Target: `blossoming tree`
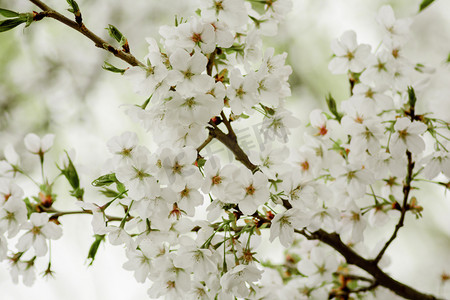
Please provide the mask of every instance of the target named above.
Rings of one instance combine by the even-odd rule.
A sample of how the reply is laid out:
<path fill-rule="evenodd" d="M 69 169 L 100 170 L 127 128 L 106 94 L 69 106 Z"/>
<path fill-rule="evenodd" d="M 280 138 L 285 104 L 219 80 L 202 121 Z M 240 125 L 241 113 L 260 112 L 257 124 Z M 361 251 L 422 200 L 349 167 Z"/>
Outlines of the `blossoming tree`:
<path fill-rule="evenodd" d="M 52 274 L 50 243 L 63 235 L 63 218 L 78 214 L 92 214 L 92 225 L 96 238 L 88 253 L 92 263 L 101 242 L 123 246 L 128 260 L 123 267 L 133 272 L 137 282 L 149 282 L 148 296 L 170 299 L 373 299 L 435 299 L 439 298 L 402 283 L 385 272 L 389 247 L 397 237 L 409 213 L 420 217 L 423 210 L 415 196 L 418 182 L 426 180 L 447 187 L 450 170 L 448 123 L 429 114 L 416 112 L 416 91 L 427 87 L 420 82 L 427 75 L 424 66 L 410 61 L 402 52 L 409 33 L 410 19 L 396 19 L 391 6 L 382 6 L 376 18 L 385 34 L 378 48 L 358 43 L 355 31 L 346 31 L 330 45 L 334 54 L 328 69 L 335 74 L 348 74 L 351 96 L 339 106 L 331 96 L 327 97 L 328 111 L 312 110 L 309 120 L 299 120 L 286 108 L 285 99 L 291 95 L 288 79 L 292 69 L 285 64 L 286 55 L 262 47 L 262 36 L 275 36 L 278 24 L 291 9 L 290 0 L 202 0 L 199 9 L 188 19 L 176 19 L 175 26 L 161 26 L 161 39 L 148 38 L 148 54 L 141 60 L 132 55 L 126 37 L 111 24 L 107 29 L 118 45 L 110 44 L 89 30 L 83 23 L 82 10 L 74 0 L 67 0 L 72 17 L 67 17 L 39 0 L 31 0 L 41 12 L 21 13 L 1 8 L 0 31 L 6 31 L 24 23 L 29 26 L 44 19 L 53 19 L 83 34 L 97 46 L 129 64 L 130 68 L 120 69 L 105 61 L 104 68 L 128 78 L 145 101 L 140 105 L 126 107 L 128 115 L 141 124 L 158 143 L 157 150 L 140 144 L 135 132 L 124 132 L 107 142 L 110 155 L 108 172 L 91 182 L 105 198 L 96 202 L 86 199 L 72 155 L 66 152 L 56 179 L 50 180 L 45 173 L 44 160 L 53 143 L 54 135 L 40 137 L 30 132 L 24 139 L 26 149 L 39 159 L 42 173 L 40 182 L 23 170 L 20 157 L 11 145 L 4 146 L 5 160 L 0 162 L 0 260 L 9 261 L 12 279 L 31 286 L 36 276 L 35 260 L 49 259 L 45 274 Z M 250 154 L 243 148 L 233 126 L 256 119 L 264 138 L 259 152 Z M 79 211 L 61 211 L 51 188 L 58 177 L 67 180 Z M 258 254 L 261 238 L 279 242 L 286 250 L 286 262 L 278 264 L 262 260 Z M 397 224 L 375 250 L 365 247 L 364 233 L 391 220 Z M 236 159 L 227 163 L 222 157 L 206 153 L 205 149 L 214 140 L 220 141 Z M 16 183 L 19 176 L 28 178 L 40 188 L 37 196 L 28 194 Z M 291 128 L 307 123 L 304 136 L 290 136 Z M 300 148 L 287 148 L 288 137 L 304 141 Z M 434 1 L 424 1 L 421 10 Z"/>

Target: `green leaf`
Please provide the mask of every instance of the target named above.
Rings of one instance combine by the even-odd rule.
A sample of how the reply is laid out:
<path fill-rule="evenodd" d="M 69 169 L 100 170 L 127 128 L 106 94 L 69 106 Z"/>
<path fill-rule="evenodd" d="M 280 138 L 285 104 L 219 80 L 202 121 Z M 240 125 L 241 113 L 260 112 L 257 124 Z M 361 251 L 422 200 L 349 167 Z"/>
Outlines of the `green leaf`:
<path fill-rule="evenodd" d="M 123 196 L 120 196 L 120 193 L 111 189 L 107 188 L 103 188 L 103 189 L 99 191 L 104 195 L 109 198 L 123 198 Z"/>
<path fill-rule="evenodd" d="M 75 189 L 69 193 L 74 197 L 81 200 L 83 197 L 84 193 L 84 189 L 82 188 L 77 188 Z"/>
<path fill-rule="evenodd" d="M 450 63 L 450 53 L 449 53 L 447 58 L 446 63 Z"/>
<path fill-rule="evenodd" d="M 127 191 L 125 185 L 124 185 L 118 181 L 116 181 L 116 185 L 117 189 L 121 195 L 122 194 L 125 193 Z"/>
<path fill-rule="evenodd" d="M 415 107 L 416 102 L 417 100 L 414 89 L 412 87 L 408 87 L 408 91 L 409 103 L 410 107 Z"/>
<path fill-rule="evenodd" d="M 20 13 L 19 13 L 9 10 L 1 8 L 0 9 L 0 15 L 1 15 L 8 18 L 12 18 L 19 17 Z"/>
<path fill-rule="evenodd" d="M 27 19 L 25 18 L 16 18 L 14 19 L 9 19 L 1 21 L 0 22 L 0 32 L 4 32 L 10 30 L 23 23 L 27 22 Z"/>
<path fill-rule="evenodd" d="M 104 186 L 108 186 L 112 184 L 112 183 L 119 182 L 116 178 L 115 173 L 113 173 L 109 174 L 103 175 L 96 179 L 92 182 L 92 185 L 98 187 Z"/>
<path fill-rule="evenodd" d="M 72 0 L 66 0 L 69 5 L 70 5 L 71 9 L 69 9 L 69 11 L 75 14 L 79 13 L 80 10 L 78 5 L 76 1 Z"/>
<path fill-rule="evenodd" d="M 420 5 L 419 9 L 419 13 L 420 12 L 426 8 L 436 0 L 423 0 Z"/>
<path fill-rule="evenodd" d="M 118 68 L 111 64 L 105 61 L 103 66 L 101 67 L 106 70 L 114 73 L 118 73 L 123 75 L 125 73 L 126 69 L 122 69 Z"/>
<path fill-rule="evenodd" d="M 94 235 L 95 239 L 95 240 L 92 244 L 89 250 L 87 259 L 90 260 L 88 267 L 92 265 L 94 261 L 99 247 L 101 243 L 101 242 L 105 240 L 105 235 Z"/>
<path fill-rule="evenodd" d="M 201 168 L 205 165 L 206 161 L 206 160 L 202 158 L 198 158 L 200 159 L 197 159 L 197 164 L 198 168 Z"/>
<path fill-rule="evenodd" d="M 117 28 L 110 24 L 109 24 L 107 29 L 110 36 L 116 40 L 120 45 L 120 46 L 124 46 L 127 42 L 126 38 L 123 35 Z"/>
<path fill-rule="evenodd" d="M 342 114 L 338 112 L 336 102 L 334 98 L 333 98 L 331 94 L 329 94 L 326 98 L 326 102 L 328 107 L 330 111 L 335 117 L 337 120 L 339 123 L 343 116 Z"/>
<path fill-rule="evenodd" d="M 76 169 L 67 152 L 66 153 L 67 157 L 69 162 L 65 169 L 60 169 L 62 174 L 65 176 L 69 183 L 72 187 L 75 190 L 79 188 L 79 177 L 77 173 Z"/>

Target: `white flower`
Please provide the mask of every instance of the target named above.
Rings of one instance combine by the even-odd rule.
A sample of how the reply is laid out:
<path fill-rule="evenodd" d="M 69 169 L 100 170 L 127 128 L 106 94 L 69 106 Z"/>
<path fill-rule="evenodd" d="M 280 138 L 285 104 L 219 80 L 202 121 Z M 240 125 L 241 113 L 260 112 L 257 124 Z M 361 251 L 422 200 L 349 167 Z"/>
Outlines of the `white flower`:
<path fill-rule="evenodd" d="M 240 178 L 235 178 L 235 182 L 239 187 L 243 196 L 239 201 L 239 208 L 244 214 L 248 215 L 252 215 L 257 209 L 261 205 L 268 201 L 270 193 L 269 194 L 268 181 L 267 176 L 261 172 L 257 172 L 253 175 L 250 170 L 246 169 L 242 169 Z"/>
<path fill-rule="evenodd" d="M 24 193 L 21 187 L 20 187 L 10 179 L 4 178 L 0 178 L 0 207 L 9 201 L 13 201 L 17 200 L 21 201 L 24 195 Z"/>
<path fill-rule="evenodd" d="M 173 190 L 177 192 L 182 190 L 185 186 L 186 182 L 186 177 L 193 175 L 198 173 L 198 169 L 193 165 L 197 157 L 197 153 L 195 148 L 189 147 L 185 147 L 180 149 L 175 150 L 168 148 L 163 148 L 159 157 L 158 163 L 160 168 L 157 176 L 160 181 L 164 184 L 168 184 Z"/>
<path fill-rule="evenodd" d="M 424 166 L 423 175 L 430 180 L 436 177 L 439 173 L 443 173 L 450 178 L 450 157 L 448 152 L 440 150 L 424 158 L 421 162 Z"/>
<path fill-rule="evenodd" d="M 282 173 L 287 168 L 287 164 L 284 163 L 287 156 L 289 158 L 289 149 L 285 146 L 278 148 L 272 147 L 270 143 L 269 146 L 265 148 L 262 152 L 253 152 L 250 157 L 253 163 L 259 166 L 262 172 L 266 175 L 271 179 L 276 179 L 276 175 Z"/>
<path fill-rule="evenodd" d="M 380 140 L 382 140 L 384 136 L 384 129 L 380 123 L 380 120 L 376 119 L 369 120 L 361 122 L 348 122 L 349 120 L 345 115 L 341 122 L 347 133 L 351 135 L 350 150 L 350 155 L 358 155 L 365 152 L 366 150 L 371 154 L 375 154 L 379 152 L 381 148 L 380 145 Z"/>
<path fill-rule="evenodd" d="M 332 167 L 330 171 L 332 176 L 336 178 L 334 186 L 340 189 L 344 189 L 348 192 L 349 196 L 355 199 L 363 197 L 365 194 L 367 185 L 374 183 L 374 178 L 372 172 L 368 170 L 363 166 L 359 164 L 349 164 L 345 166 L 336 165 Z"/>
<path fill-rule="evenodd" d="M 117 157 L 117 162 L 124 161 L 130 161 L 134 153 L 134 151 L 138 144 L 138 138 L 136 133 L 130 132 L 125 132 L 118 136 L 117 136 L 109 140 L 107 144 L 109 151 Z"/>
<path fill-rule="evenodd" d="M 92 213 L 92 219 L 91 223 L 93 230 L 95 234 L 104 234 L 106 233 L 105 229 L 106 227 L 105 216 L 104 212 L 101 207 L 94 203 L 90 203 L 85 201 L 78 201 L 76 204 L 82 208 L 86 210 L 90 210 Z"/>
<path fill-rule="evenodd" d="M 204 16 L 203 21 L 209 24 L 213 27 L 215 36 L 215 41 L 218 47 L 224 48 L 228 48 L 232 46 L 234 41 L 234 35 L 230 30 L 226 24 L 218 20 L 214 17 L 210 16 L 211 17 L 205 17 Z"/>
<path fill-rule="evenodd" d="M 44 256 L 47 252 L 48 249 L 47 244 L 47 240 L 50 239 L 54 240 L 59 239 L 62 235 L 62 230 L 59 226 L 52 222 L 49 222 L 49 215 L 45 213 L 32 213 L 30 217 L 30 222 L 22 225 L 22 230 L 28 230 L 25 234 L 21 236 L 16 246 L 18 250 L 23 252 L 26 251 L 32 247 L 35 249 L 36 256 Z"/>
<path fill-rule="evenodd" d="M 353 94 L 352 98 L 355 98 L 369 104 L 372 111 L 376 111 L 378 113 L 384 110 L 393 108 L 393 103 L 392 98 L 383 92 L 387 89 L 379 85 L 379 83 L 374 87 L 360 83 L 353 86 Z"/>
<path fill-rule="evenodd" d="M 290 129 L 297 127 L 300 125 L 300 120 L 293 116 L 292 112 L 282 107 L 277 107 L 276 109 L 272 109 L 272 113 L 269 113 L 264 116 L 263 122 L 261 130 L 264 134 L 265 140 L 277 140 L 283 143 L 288 143 L 288 137 L 290 134 Z"/>
<path fill-rule="evenodd" d="M 339 227 L 338 231 L 341 235 L 342 240 L 345 242 L 349 242 L 353 244 L 360 243 L 363 239 L 363 233 L 367 225 L 367 222 L 365 218 L 361 213 L 360 209 L 352 200 L 348 206 L 347 204 L 347 209 L 343 212 L 341 214 L 340 229 Z"/>
<path fill-rule="evenodd" d="M 158 297 L 164 295 L 166 299 L 184 299 L 184 295 L 191 289 L 191 281 L 190 274 L 185 269 L 176 267 L 173 261 L 176 256 L 173 252 L 159 257 L 153 261 L 154 265 L 158 266 L 155 271 L 150 274 L 150 278 L 153 282 L 152 287 L 147 291 L 151 297 Z"/>
<path fill-rule="evenodd" d="M 213 156 L 208 159 L 204 166 L 204 172 L 205 180 L 202 186 L 202 191 L 205 193 L 212 193 L 216 197 L 220 199 L 224 202 L 228 199 L 231 199 L 232 203 L 237 203 L 236 198 L 239 197 L 240 193 L 238 189 L 234 187 L 233 180 L 239 177 L 240 169 L 234 164 L 228 164 L 221 168 L 220 160 L 217 156 Z"/>
<path fill-rule="evenodd" d="M 417 121 L 412 121 L 408 118 L 405 117 L 397 119 L 397 120 L 394 126 L 395 131 L 392 135 L 390 140 L 389 149 L 391 153 L 394 157 L 399 157 L 405 154 L 405 151 L 409 151 L 414 154 L 420 154 L 425 148 L 425 143 L 420 135 L 426 131 L 427 127 L 424 123 Z"/>
<path fill-rule="evenodd" d="M 412 22 L 410 19 L 396 20 L 392 7 L 388 5 L 385 5 L 380 8 L 378 13 L 377 20 L 383 28 L 388 39 L 396 40 L 403 43 L 407 38 L 409 32 L 409 28 Z"/>
<path fill-rule="evenodd" d="M 297 266 L 298 270 L 304 275 L 308 276 L 309 282 L 314 285 L 319 285 L 323 282 L 331 282 L 333 278 L 332 274 L 336 271 L 338 267 L 338 263 L 336 257 L 330 253 L 328 253 L 322 248 L 316 247 L 312 249 L 311 254 L 309 259 L 305 257 L 301 259 Z"/>
<path fill-rule="evenodd" d="M 222 108 L 221 103 L 217 101 L 211 94 L 197 93 L 193 93 L 189 95 L 186 94 L 183 96 L 176 92 L 170 92 L 171 99 L 167 102 L 166 106 L 169 111 L 167 115 L 168 118 L 175 120 L 181 123 L 181 125 L 187 126 L 195 123 L 201 125 L 206 125 L 209 120 L 220 112 Z M 214 79 L 208 77 L 213 83 Z"/>
<path fill-rule="evenodd" d="M 5 159 L 0 161 L 0 175 L 10 177 L 15 176 L 15 175 L 17 171 L 16 169 L 20 163 L 18 155 L 14 149 L 13 145 L 9 144 L 7 145 L 6 145 L 3 151 Z"/>
<path fill-rule="evenodd" d="M 283 19 L 286 14 L 291 11 L 292 7 L 292 1 L 290 0 L 276 0 L 272 1 L 266 1 L 265 7 L 266 11 L 268 11 L 269 15 L 277 20 L 279 20 Z"/>
<path fill-rule="evenodd" d="M 24 202 L 20 199 L 9 199 L 4 206 L 0 208 L 0 233 L 8 232 L 8 237 L 11 238 L 15 236 L 19 231 L 21 225 L 27 221 L 27 209 Z"/>
<path fill-rule="evenodd" d="M 312 232 L 316 231 L 319 229 L 330 231 L 334 231 L 336 226 L 336 221 L 339 217 L 339 212 L 336 208 L 332 207 L 326 208 L 320 208 L 315 210 L 309 218 L 309 224 L 307 227 L 308 230 Z"/>
<path fill-rule="evenodd" d="M 245 110 L 246 113 L 252 113 L 251 107 L 259 101 L 256 98 L 257 85 L 255 76 L 252 73 L 244 77 L 243 78 L 239 69 L 233 69 L 230 73 L 229 77 L 230 79 L 230 84 L 227 89 L 227 96 L 229 100 L 230 107 L 235 114 L 238 115 L 242 114 Z"/>
<path fill-rule="evenodd" d="M 249 265 L 238 265 L 233 268 L 223 275 L 220 280 L 220 284 L 224 292 L 231 293 L 236 296 L 244 298 L 248 296 L 250 291 L 245 283 L 251 284 L 261 278 L 262 271 L 253 265 L 251 264 Z"/>
<path fill-rule="evenodd" d="M 178 48 L 170 57 L 170 62 L 173 68 L 169 73 L 167 79 L 168 84 L 172 85 L 176 85 L 176 90 L 181 94 L 191 94 L 193 90 L 201 91 L 208 83 L 210 76 L 201 73 L 205 72 L 208 59 L 200 52 L 196 52 L 191 56 L 189 53 L 182 49 Z"/>
<path fill-rule="evenodd" d="M 138 66 L 131 67 L 125 71 L 124 76 L 128 78 L 135 86 L 135 92 L 144 96 L 144 97 L 148 97 L 153 94 L 166 78 L 168 71 L 161 58 L 161 54 L 158 49 L 158 52 L 153 52 L 149 53 L 146 57 L 146 67 Z M 155 40 L 149 39 L 148 41 L 153 43 Z"/>
<path fill-rule="evenodd" d="M 137 281 L 141 283 L 145 282 L 146 279 L 152 267 L 151 259 L 157 255 L 159 251 L 158 247 L 155 246 L 152 240 L 146 239 L 139 243 L 138 249 L 127 248 L 126 254 L 128 259 L 128 261 L 123 264 L 123 268 L 127 270 L 134 271 L 134 275 Z"/>
<path fill-rule="evenodd" d="M 283 177 L 282 187 L 289 200 L 289 203 L 295 208 L 304 209 L 305 207 L 314 208 L 318 204 L 315 202 L 316 198 L 315 190 L 309 181 L 301 176 L 299 176 L 297 172 L 290 172 Z"/>
<path fill-rule="evenodd" d="M 361 72 L 365 68 L 367 63 L 370 56 L 371 47 L 366 44 L 362 44 L 358 45 L 356 39 L 356 33 L 353 31 L 345 31 L 339 39 L 333 40 L 331 48 L 336 56 L 331 61 L 328 67 L 330 71 L 334 74 L 344 74 L 349 71 L 357 73 Z"/>
<path fill-rule="evenodd" d="M 321 109 L 314 109 L 314 110 L 310 112 L 309 119 L 310 117 L 310 123 L 313 130 L 312 134 L 315 136 L 322 137 L 328 137 L 330 136 L 330 132 L 329 132 L 332 127 L 330 126 L 331 122 L 332 121 L 327 119 L 327 118 Z"/>
<path fill-rule="evenodd" d="M 119 245 L 123 244 L 127 245 L 127 246 L 131 244 L 132 240 L 131 236 L 123 229 L 125 228 L 114 226 L 107 226 L 104 231 L 108 233 L 109 242 L 113 245 Z"/>
<path fill-rule="evenodd" d="M 276 237 L 279 237 L 280 242 L 284 247 L 288 248 L 292 244 L 294 237 L 294 228 L 299 230 L 309 225 L 309 216 L 302 211 L 296 208 L 292 208 L 282 213 L 278 213 L 271 222 L 270 233 L 270 239 L 271 243 Z"/>
<path fill-rule="evenodd" d="M 175 267 L 179 268 L 192 270 L 195 277 L 200 280 L 206 281 L 212 272 L 213 274 L 217 269 L 216 263 L 213 258 L 213 252 L 209 249 L 203 249 L 198 247 L 192 239 L 188 238 L 180 239 L 181 246 L 173 262 Z"/>
<path fill-rule="evenodd" d="M 150 155 L 147 149 L 142 147 L 136 148 L 136 153 L 129 164 L 120 166 L 116 171 L 116 178 L 127 187 L 129 196 L 137 200 L 145 196 L 155 196 L 160 194 L 160 188 L 154 175 L 156 174 L 157 170 L 156 164 L 154 162 L 154 157 Z"/>
<path fill-rule="evenodd" d="M 27 150 L 34 154 L 37 154 L 41 156 L 51 148 L 53 144 L 54 139 L 54 135 L 52 134 L 46 134 L 42 139 L 34 133 L 30 133 L 25 136 L 24 140 L 25 146 Z"/>
<path fill-rule="evenodd" d="M 214 16 L 220 21 L 224 23 L 229 27 L 235 29 L 239 28 L 245 24 L 246 24 L 248 20 L 247 9 L 243 1 L 237 0 L 201 0 L 202 15 L 207 17 Z"/>
<path fill-rule="evenodd" d="M 204 54 L 209 54 L 214 51 L 216 46 L 215 39 L 214 27 L 210 24 L 201 22 L 200 18 L 191 18 L 188 22 L 179 24 L 177 28 L 179 39 L 176 45 L 185 49 L 190 53 L 194 48 L 199 49 L 199 47 Z"/>
<path fill-rule="evenodd" d="M 201 205 L 203 202 L 203 196 L 198 190 L 203 183 L 203 178 L 200 173 L 195 173 L 194 175 L 190 176 L 185 179 L 186 182 L 184 188 L 178 192 L 177 197 L 177 203 L 180 209 L 184 211 L 189 216 L 193 217 L 195 213 L 195 207 Z"/>
<path fill-rule="evenodd" d="M 390 86 L 395 72 L 393 60 L 389 53 L 386 51 L 382 51 L 376 55 L 376 59 L 371 60 L 367 63 L 367 67 L 361 75 L 360 78 L 361 82 L 367 84 L 371 84 L 381 86 Z"/>

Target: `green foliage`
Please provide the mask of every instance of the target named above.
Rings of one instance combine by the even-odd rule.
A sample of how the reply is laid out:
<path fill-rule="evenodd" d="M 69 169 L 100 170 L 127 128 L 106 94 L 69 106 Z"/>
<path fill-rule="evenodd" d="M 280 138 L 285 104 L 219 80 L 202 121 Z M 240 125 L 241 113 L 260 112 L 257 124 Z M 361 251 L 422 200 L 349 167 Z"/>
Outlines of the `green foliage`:
<path fill-rule="evenodd" d="M 120 46 L 124 46 L 127 40 L 126 39 L 122 33 L 114 26 L 110 24 L 109 23 L 107 30 L 110 36 L 118 42 Z"/>
<path fill-rule="evenodd" d="M 74 13 L 72 14 L 76 14 L 80 12 L 79 6 L 78 5 L 76 1 L 72 0 L 66 0 L 68 4 L 69 4 L 71 8 L 69 9 L 68 10 L 68 11 Z"/>
<path fill-rule="evenodd" d="M 408 91 L 409 103 L 410 107 L 415 107 L 416 102 L 417 100 L 414 89 L 412 87 L 408 87 Z"/>
<path fill-rule="evenodd" d="M 101 67 L 106 70 L 114 73 L 118 73 L 122 75 L 123 75 L 126 70 L 127 69 L 122 69 L 118 68 L 111 64 L 105 61 L 103 66 Z"/>
<path fill-rule="evenodd" d="M 75 20 L 77 23 L 77 24 L 81 26 L 82 24 L 82 18 L 80 10 L 78 5 L 76 1 L 72 0 L 66 0 L 68 4 L 72 7 L 67 10 L 75 15 Z"/>
<path fill-rule="evenodd" d="M 1 8 L 0 9 L 0 15 L 1 15 L 8 18 L 15 18 L 20 16 L 20 13 L 5 9 Z"/>
<path fill-rule="evenodd" d="M 102 241 L 103 242 L 105 239 L 105 235 L 94 235 L 95 239 L 91 246 L 89 250 L 87 259 L 90 260 L 88 266 L 90 266 L 92 265 L 94 261 L 99 247 Z"/>
<path fill-rule="evenodd" d="M 109 174 L 103 175 L 96 179 L 92 182 L 92 185 L 98 187 L 103 187 L 103 188 L 100 192 L 104 195 L 111 198 L 121 198 L 125 197 L 123 195 L 126 191 L 126 189 L 124 185 L 119 181 L 117 179 L 114 173 Z M 112 183 L 116 183 L 116 185 L 117 191 L 107 188 L 105 187 L 111 185 Z"/>
<path fill-rule="evenodd" d="M 76 169 L 67 152 L 66 153 L 69 162 L 67 166 L 66 165 L 64 169 L 62 169 L 58 167 L 60 169 L 62 176 L 63 174 L 73 189 L 70 193 L 72 196 L 78 199 L 82 199 L 82 198 L 84 194 L 84 189 L 80 188 L 80 184 L 79 177 L 77 173 Z"/>
<path fill-rule="evenodd" d="M 326 102 L 328 107 L 330 111 L 335 117 L 337 120 L 338 122 L 339 120 L 339 123 L 343 116 L 342 114 L 338 112 L 336 102 L 334 98 L 333 98 L 331 94 L 328 94 L 327 98 L 326 96 Z"/>
<path fill-rule="evenodd" d="M 1 21 L 0 22 L 0 32 L 3 32 L 8 31 L 14 28 L 23 23 L 27 23 L 27 19 L 22 17 L 18 17 L 20 18 L 9 19 Z"/>
<path fill-rule="evenodd" d="M 112 184 L 113 183 L 118 182 L 117 177 L 116 179 L 115 173 L 111 173 L 109 174 L 103 175 L 99 177 L 92 182 L 92 185 L 97 187 L 108 186 Z"/>
<path fill-rule="evenodd" d="M 419 13 L 420 12 L 426 8 L 434 2 L 436 0 L 423 0 L 420 5 L 419 9 Z"/>

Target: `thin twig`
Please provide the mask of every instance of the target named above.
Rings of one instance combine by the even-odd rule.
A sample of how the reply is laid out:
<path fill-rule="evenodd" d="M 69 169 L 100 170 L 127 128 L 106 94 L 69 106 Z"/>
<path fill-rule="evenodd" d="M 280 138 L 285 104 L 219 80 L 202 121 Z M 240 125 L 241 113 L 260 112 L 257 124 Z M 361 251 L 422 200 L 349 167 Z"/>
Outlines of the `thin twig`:
<path fill-rule="evenodd" d="M 404 226 L 404 222 L 406 214 L 408 210 L 408 202 L 409 194 L 411 189 L 411 185 L 414 163 L 412 160 L 412 154 L 407 150 L 408 167 L 407 174 L 403 189 L 403 194 L 404 194 L 402 207 L 401 208 L 401 215 L 399 220 L 395 228 L 393 233 L 390 238 L 385 244 L 381 250 L 373 261 L 377 265 L 381 259 L 389 246 L 395 239 L 400 228 Z"/>
<path fill-rule="evenodd" d="M 213 137 L 214 136 L 209 135 L 207 139 L 197 148 L 197 153 L 201 153 L 199 152 L 204 148 L 212 141 Z"/>
<path fill-rule="evenodd" d="M 59 13 L 41 1 L 39 0 L 28 0 L 44 11 L 41 14 L 39 19 L 43 17 L 48 17 L 56 20 L 62 23 L 79 32 L 88 38 L 93 41 L 96 47 L 101 48 L 111 53 L 115 56 L 126 62 L 132 66 L 146 66 L 131 54 L 123 51 L 114 47 L 98 36 L 91 31 L 83 24 L 79 25 L 77 22 L 73 21 Z"/>

